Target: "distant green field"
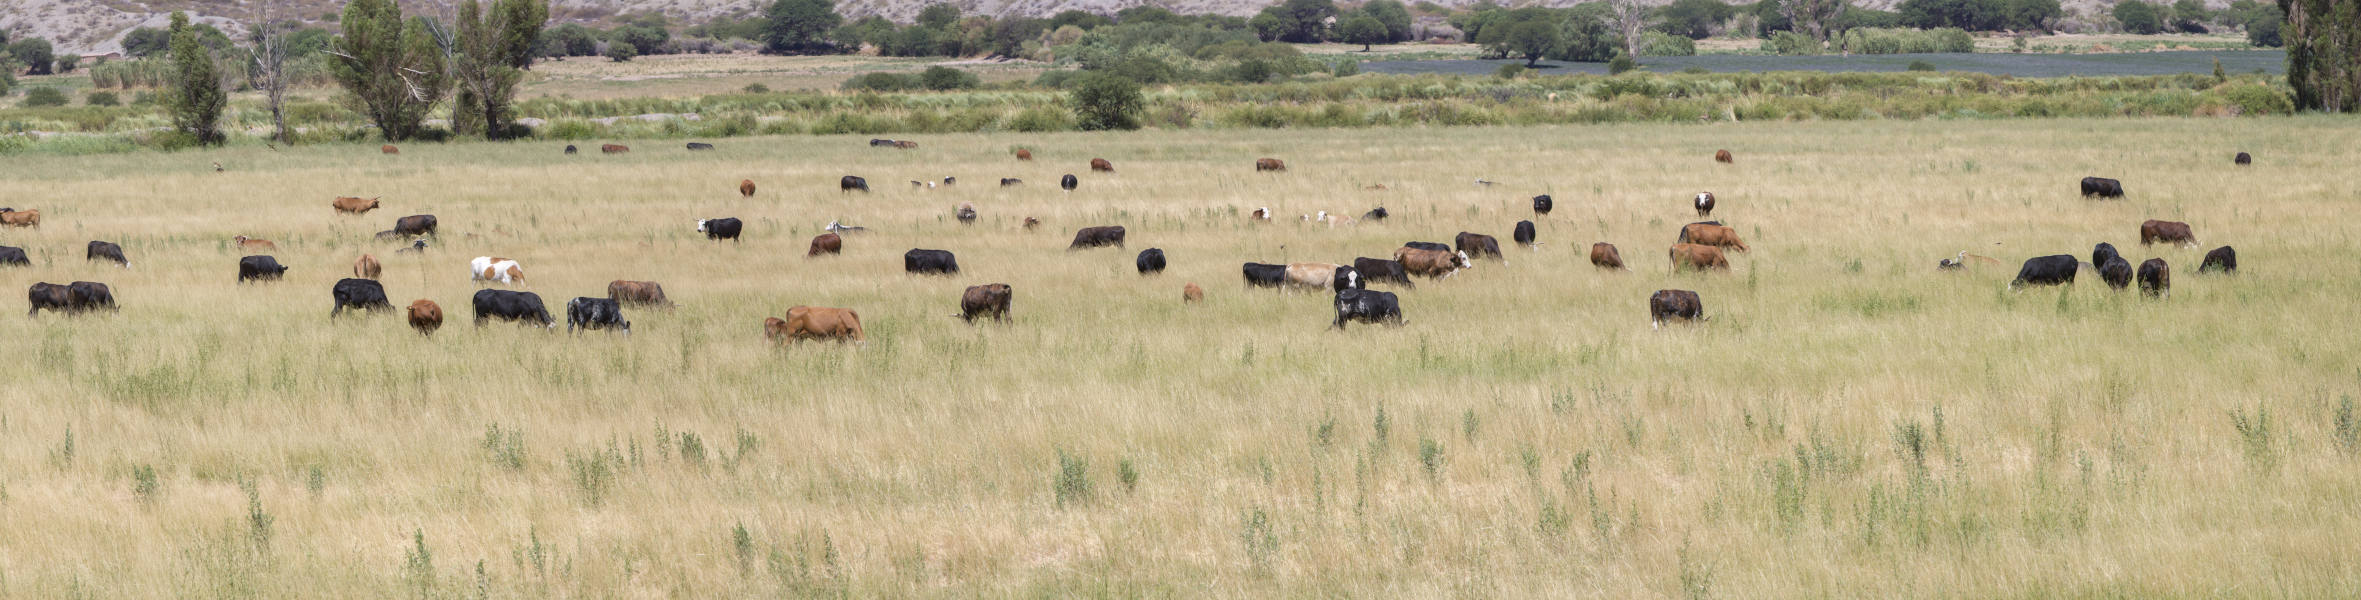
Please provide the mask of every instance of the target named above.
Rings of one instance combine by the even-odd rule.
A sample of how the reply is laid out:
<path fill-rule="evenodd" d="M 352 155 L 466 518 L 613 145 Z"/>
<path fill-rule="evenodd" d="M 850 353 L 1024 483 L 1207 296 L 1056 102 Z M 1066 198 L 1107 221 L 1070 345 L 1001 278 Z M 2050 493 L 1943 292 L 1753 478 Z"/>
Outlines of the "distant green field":
<path fill-rule="evenodd" d="M 2249 51 L 2184 51 L 2104 54 L 2036 54 L 1968 53 L 1826 56 L 1789 56 L 1710 54 L 1682 57 L 1655 57 L 1643 59 L 1643 68 L 1657 72 L 1675 72 L 1697 67 L 1715 73 L 1783 71 L 1856 72 L 1905 71 L 1912 62 L 1924 61 L 1939 71 L 1974 72 L 2022 77 L 2163 75 L 2211 72 L 2216 58 L 2229 73 L 2284 73 L 2286 54 L 2281 50 L 2257 50 Z M 1518 60 L 1469 60 L 1375 61 L 1361 63 L 1364 71 L 1377 73 L 1486 75 L 1496 71 L 1501 64 L 1522 63 Z M 1542 61 L 1541 74 L 1607 74 L 1607 64 Z"/>

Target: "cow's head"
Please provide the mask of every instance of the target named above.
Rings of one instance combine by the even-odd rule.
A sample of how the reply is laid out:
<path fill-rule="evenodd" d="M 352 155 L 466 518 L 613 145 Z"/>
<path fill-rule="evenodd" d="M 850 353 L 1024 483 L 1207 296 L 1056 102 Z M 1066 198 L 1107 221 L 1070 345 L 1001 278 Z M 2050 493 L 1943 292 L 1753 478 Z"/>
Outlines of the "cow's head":
<path fill-rule="evenodd" d="M 1458 251 L 1454 253 L 1453 262 L 1454 267 L 1463 269 L 1468 268 L 1472 268 L 1473 264 L 1468 254 L 1464 251 Z"/>

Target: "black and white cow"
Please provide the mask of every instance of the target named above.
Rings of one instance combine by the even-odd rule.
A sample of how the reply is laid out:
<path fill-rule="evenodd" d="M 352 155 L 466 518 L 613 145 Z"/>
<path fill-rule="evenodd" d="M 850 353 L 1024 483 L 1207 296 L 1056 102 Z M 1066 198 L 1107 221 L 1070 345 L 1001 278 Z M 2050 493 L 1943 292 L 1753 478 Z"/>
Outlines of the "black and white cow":
<path fill-rule="evenodd" d="M 739 218 L 724 218 L 702 219 L 697 222 L 697 231 L 704 234 L 710 240 L 721 240 L 725 239 L 736 241 L 741 233 L 743 224 Z"/>
<path fill-rule="evenodd" d="M 1700 297 L 1695 291 L 1666 289 L 1654 292 L 1651 296 L 1649 302 L 1652 327 L 1659 328 L 1666 320 L 1691 321 L 1702 320 L 1702 305 Z"/>
<path fill-rule="evenodd" d="M 1399 306 L 1397 296 L 1390 292 L 1361 289 L 1345 289 L 1337 292 L 1335 296 L 1336 317 L 1331 327 L 1342 331 L 1349 320 L 1367 323 L 1384 323 L 1398 326 L 1406 323 Z"/>
<path fill-rule="evenodd" d="M 622 316 L 619 303 L 609 298 L 579 297 L 570 301 L 567 306 L 569 333 L 575 332 L 578 327 L 582 329 L 619 329 L 626 334 L 630 334 L 630 323 Z"/>

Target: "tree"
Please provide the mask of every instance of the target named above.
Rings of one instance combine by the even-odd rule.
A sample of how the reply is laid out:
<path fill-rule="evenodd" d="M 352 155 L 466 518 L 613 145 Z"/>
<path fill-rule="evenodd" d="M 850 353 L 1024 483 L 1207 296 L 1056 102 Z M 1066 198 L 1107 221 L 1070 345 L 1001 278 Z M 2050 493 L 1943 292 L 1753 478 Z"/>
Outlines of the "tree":
<path fill-rule="evenodd" d="M 422 18 L 405 20 L 395 0 L 351 0 L 341 15 L 342 34 L 329 52 L 334 58 L 328 62 L 333 76 L 387 141 L 408 140 L 420 133 L 420 123 L 450 88 L 443 50 L 427 29 L 431 26 Z"/>
<path fill-rule="evenodd" d="M 81 56 L 77 54 L 68 53 L 55 59 L 56 72 L 61 73 L 70 73 L 74 71 L 78 68 Z"/>
<path fill-rule="evenodd" d="M 2059 0 L 2013 0 L 2009 4 L 2007 26 L 2011 29 L 2048 31 L 2055 20 L 2064 15 Z"/>
<path fill-rule="evenodd" d="M 1331 0 L 1286 0 L 1281 4 L 1264 9 L 1255 19 L 1258 31 L 1265 27 L 1261 22 L 1266 15 L 1272 17 L 1271 23 L 1276 25 L 1278 33 L 1275 40 L 1296 43 L 1313 43 L 1322 41 L 1326 19 L 1337 15 L 1337 9 Z"/>
<path fill-rule="evenodd" d="M 550 29 L 541 44 L 545 49 L 540 53 L 545 56 L 594 56 L 598 54 L 596 37 L 592 30 L 579 24 L 567 23 Z"/>
<path fill-rule="evenodd" d="M 1621 43 L 1619 36 L 1610 28 L 1603 16 L 1577 15 L 1563 20 L 1559 30 L 1559 42 L 1557 51 L 1550 55 L 1551 59 L 1578 62 L 1606 62 L 1619 55 Z"/>
<path fill-rule="evenodd" d="M 836 48 L 825 37 L 843 23 L 843 17 L 836 12 L 833 0 L 776 0 L 765 12 L 768 22 L 764 32 L 766 52 L 774 54 L 815 54 L 831 52 Z"/>
<path fill-rule="evenodd" d="M 1398 0 L 1371 0 L 1360 8 L 1358 12 L 1375 19 L 1385 27 L 1390 41 L 1394 42 L 1411 41 L 1413 34 L 1412 26 L 1413 21 L 1408 9 Z"/>
<path fill-rule="evenodd" d="M 1779 0 L 1781 13 L 1793 26 L 1798 31 L 1812 36 L 1817 40 L 1824 42 L 1828 40 L 1829 26 L 1849 6 L 1849 0 Z"/>
<path fill-rule="evenodd" d="M 145 58 L 168 52 L 170 41 L 170 33 L 162 29 L 142 27 L 134 29 L 125 36 L 123 43 L 125 55 L 134 58 Z"/>
<path fill-rule="evenodd" d="M 1662 21 L 1658 29 L 1666 33 L 1696 39 L 1704 39 L 1712 36 L 1716 29 L 1735 15 L 1738 9 L 1719 0 L 1676 0 L 1658 10 L 1658 18 Z"/>
<path fill-rule="evenodd" d="M 2276 6 L 2265 6 L 2258 10 L 2249 13 L 2244 23 L 2250 44 L 2260 47 L 2279 47 L 2284 45 L 2281 31 L 2284 17 Z"/>
<path fill-rule="evenodd" d="M 924 7 L 916 17 L 915 24 L 920 27 L 939 30 L 947 29 L 959 20 L 961 13 L 957 6 L 946 3 L 933 3 Z"/>
<path fill-rule="evenodd" d="M 1080 76 L 1070 96 L 1070 102 L 1077 116 L 1080 128 L 1084 130 L 1131 130 L 1140 128 L 1138 117 L 1144 106 L 1144 98 L 1137 83 L 1118 76 L 1092 72 Z"/>
<path fill-rule="evenodd" d="M 1350 43 L 1358 43 L 1364 45 L 1364 52 L 1370 51 L 1370 44 L 1390 42 L 1389 33 L 1384 24 L 1373 17 L 1365 14 L 1356 14 L 1338 25 L 1338 35 L 1341 40 Z"/>
<path fill-rule="evenodd" d="M 2206 33 L 2204 22 L 2211 20 L 2213 14 L 2206 7 L 2204 0 L 2179 0 L 2173 4 L 2173 15 L 2172 20 L 2173 28 L 2185 33 Z"/>
<path fill-rule="evenodd" d="M 1639 46 L 1649 8 L 1639 0 L 1611 0 L 1610 5 L 1613 26 L 1623 43 L 1624 55 L 1634 57 L 1639 56 Z"/>
<path fill-rule="evenodd" d="M 454 128 L 463 131 L 480 131 L 491 141 L 515 137 L 510 115 L 515 90 L 532 58 L 532 49 L 547 18 L 547 0 L 495 0 L 487 15 L 477 0 L 463 0 L 459 6 L 453 75 L 461 89 L 460 106 L 454 106 Z M 617 43 L 613 46 L 637 48 L 628 43 Z"/>
<path fill-rule="evenodd" d="M 2361 4 L 2345 0 L 2278 0 L 2278 7 L 2285 16 L 2280 32 L 2288 53 L 2287 79 L 2295 92 L 2296 108 L 2338 112 L 2361 111 Z"/>
<path fill-rule="evenodd" d="M 2161 32 L 2163 28 L 2162 12 L 2154 5 L 2136 0 L 2122 0 L 2113 8 L 2113 16 L 2119 21 L 2126 32 L 2137 34 L 2153 34 Z"/>
<path fill-rule="evenodd" d="M 1509 56 L 1526 58 L 1528 68 L 1535 66 L 1538 60 L 1555 51 L 1560 43 L 1558 28 L 1544 21 L 1536 20 L 1527 20 L 1509 26 L 1503 36 L 1503 45 L 1508 51 Z"/>
<path fill-rule="evenodd" d="M 171 87 L 166 91 L 168 107 L 176 130 L 203 145 L 220 145 L 226 138 L 219 129 L 218 122 L 228 97 L 223 90 L 211 51 L 201 44 L 199 35 L 193 30 L 185 13 L 175 12 L 171 17 L 169 52 L 174 71 Z"/>
<path fill-rule="evenodd" d="M 292 144 L 292 137 L 285 120 L 285 104 L 288 85 L 285 66 L 289 50 L 288 40 L 291 23 L 280 21 L 274 18 L 276 2 L 264 2 L 261 7 L 260 19 L 248 26 L 252 39 L 250 74 L 256 88 L 264 93 L 267 108 L 271 114 L 274 126 L 273 140 L 281 144 Z"/>
<path fill-rule="evenodd" d="M 613 62 L 627 62 L 638 56 L 636 47 L 627 43 L 614 42 L 610 44 L 604 55 Z"/>
<path fill-rule="evenodd" d="M 26 75 L 52 75 L 54 58 L 52 43 L 40 38 L 22 38 L 8 45 L 7 50 L 15 59 L 28 67 Z"/>

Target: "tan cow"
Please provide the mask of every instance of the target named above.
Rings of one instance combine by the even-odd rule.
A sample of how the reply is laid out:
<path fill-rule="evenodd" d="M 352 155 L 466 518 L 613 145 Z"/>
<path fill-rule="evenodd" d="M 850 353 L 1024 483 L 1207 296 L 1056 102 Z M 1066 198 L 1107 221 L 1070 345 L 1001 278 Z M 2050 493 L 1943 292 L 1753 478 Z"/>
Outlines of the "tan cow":
<path fill-rule="evenodd" d="M 1291 263 L 1286 266 L 1285 282 L 1294 287 L 1327 292 L 1342 289 L 1359 287 L 1357 280 L 1348 279 L 1345 283 L 1336 281 L 1337 271 L 1343 266 L 1335 263 Z M 1357 274 L 1348 274 L 1348 277 L 1357 277 Z"/>
<path fill-rule="evenodd" d="M 272 241 L 257 239 L 253 239 L 243 235 L 233 237 L 233 240 L 241 251 L 261 251 L 266 250 L 273 251 L 278 250 Z"/>
<path fill-rule="evenodd" d="M 1679 243 L 1700 244 L 1732 249 L 1743 253 L 1750 250 L 1731 227 L 1706 223 L 1693 223 L 1684 227 L 1678 239 Z"/>
<path fill-rule="evenodd" d="M 811 339 L 826 339 L 866 341 L 858 315 L 853 309 L 800 306 L 788 308 L 785 324 L 786 337 L 794 340 Z"/>
<path fill-rule="evenodd" d="M 339 197 L 332 200 L 332 207 L 343 213 L 361 214 L 371 210 L 379 208 L 378 198 Z"/>
<path fill-rule="evenodd" d="M 381 154 L 394 155 L 399 154 L 399 151 L 397 147 L 393 145 L 381 145 Z"/>
<path fill-rule="evenodd" d="M 1601 242 L 1593 244 L 1590 255 L 1590 260 L 1595 266 L 1600 268 L 1628 270 L 1621 259 L 1617 248 L 1612 244 Z"/>
<path fill-rule="evenodd" d="M 356 277 L 373 280 L 379 280 L 382 271 L 382 267 L 379 261 L 369 254 L 364 254 L 355 261 L 353 270 Z"/>
<path fill-rule="evenodd" d="M 0 225 L 19 227 L 33 227 L 38 228 L 40 224 L 40 212 L 37 209 L 33 210 L 0 212 Z"/>
<path fill-rule="evenodd" d="M 1719 248 L 1713 246 L 1689 243 L 1680 243 L 1672 246 L 1668 253 L 1675 272 L 1686 266 L 1698 270 L 1706 270 L 1710 269 L 1727 271 L 1730 267 L 1724 255 Z"/>
<path fill-rule="evenodd" d="M 1203 289 L 1193 282 L 1184 283 L 1183 294 L 1184 303 L 1197 303 L 1203 300 Z"/>
<path fill-rule="evenodd" d="M 1440 279 L 1455 275 L 1458 271 L 1472 267 L 1472 262 L 1466 253 L 1462 252 L 1413 248 L 1406 246 L 1398 249 L 1394 255 L 1396 261 L 1402 263 L 1405 273 Z"/>
<path fill-rule="evenodd" d="M 621 304 L 648 305 L 667 307 L 672 306 L 659 283 L 652 281 L 613 280 L 608 287 L 609 298 Z"/>

